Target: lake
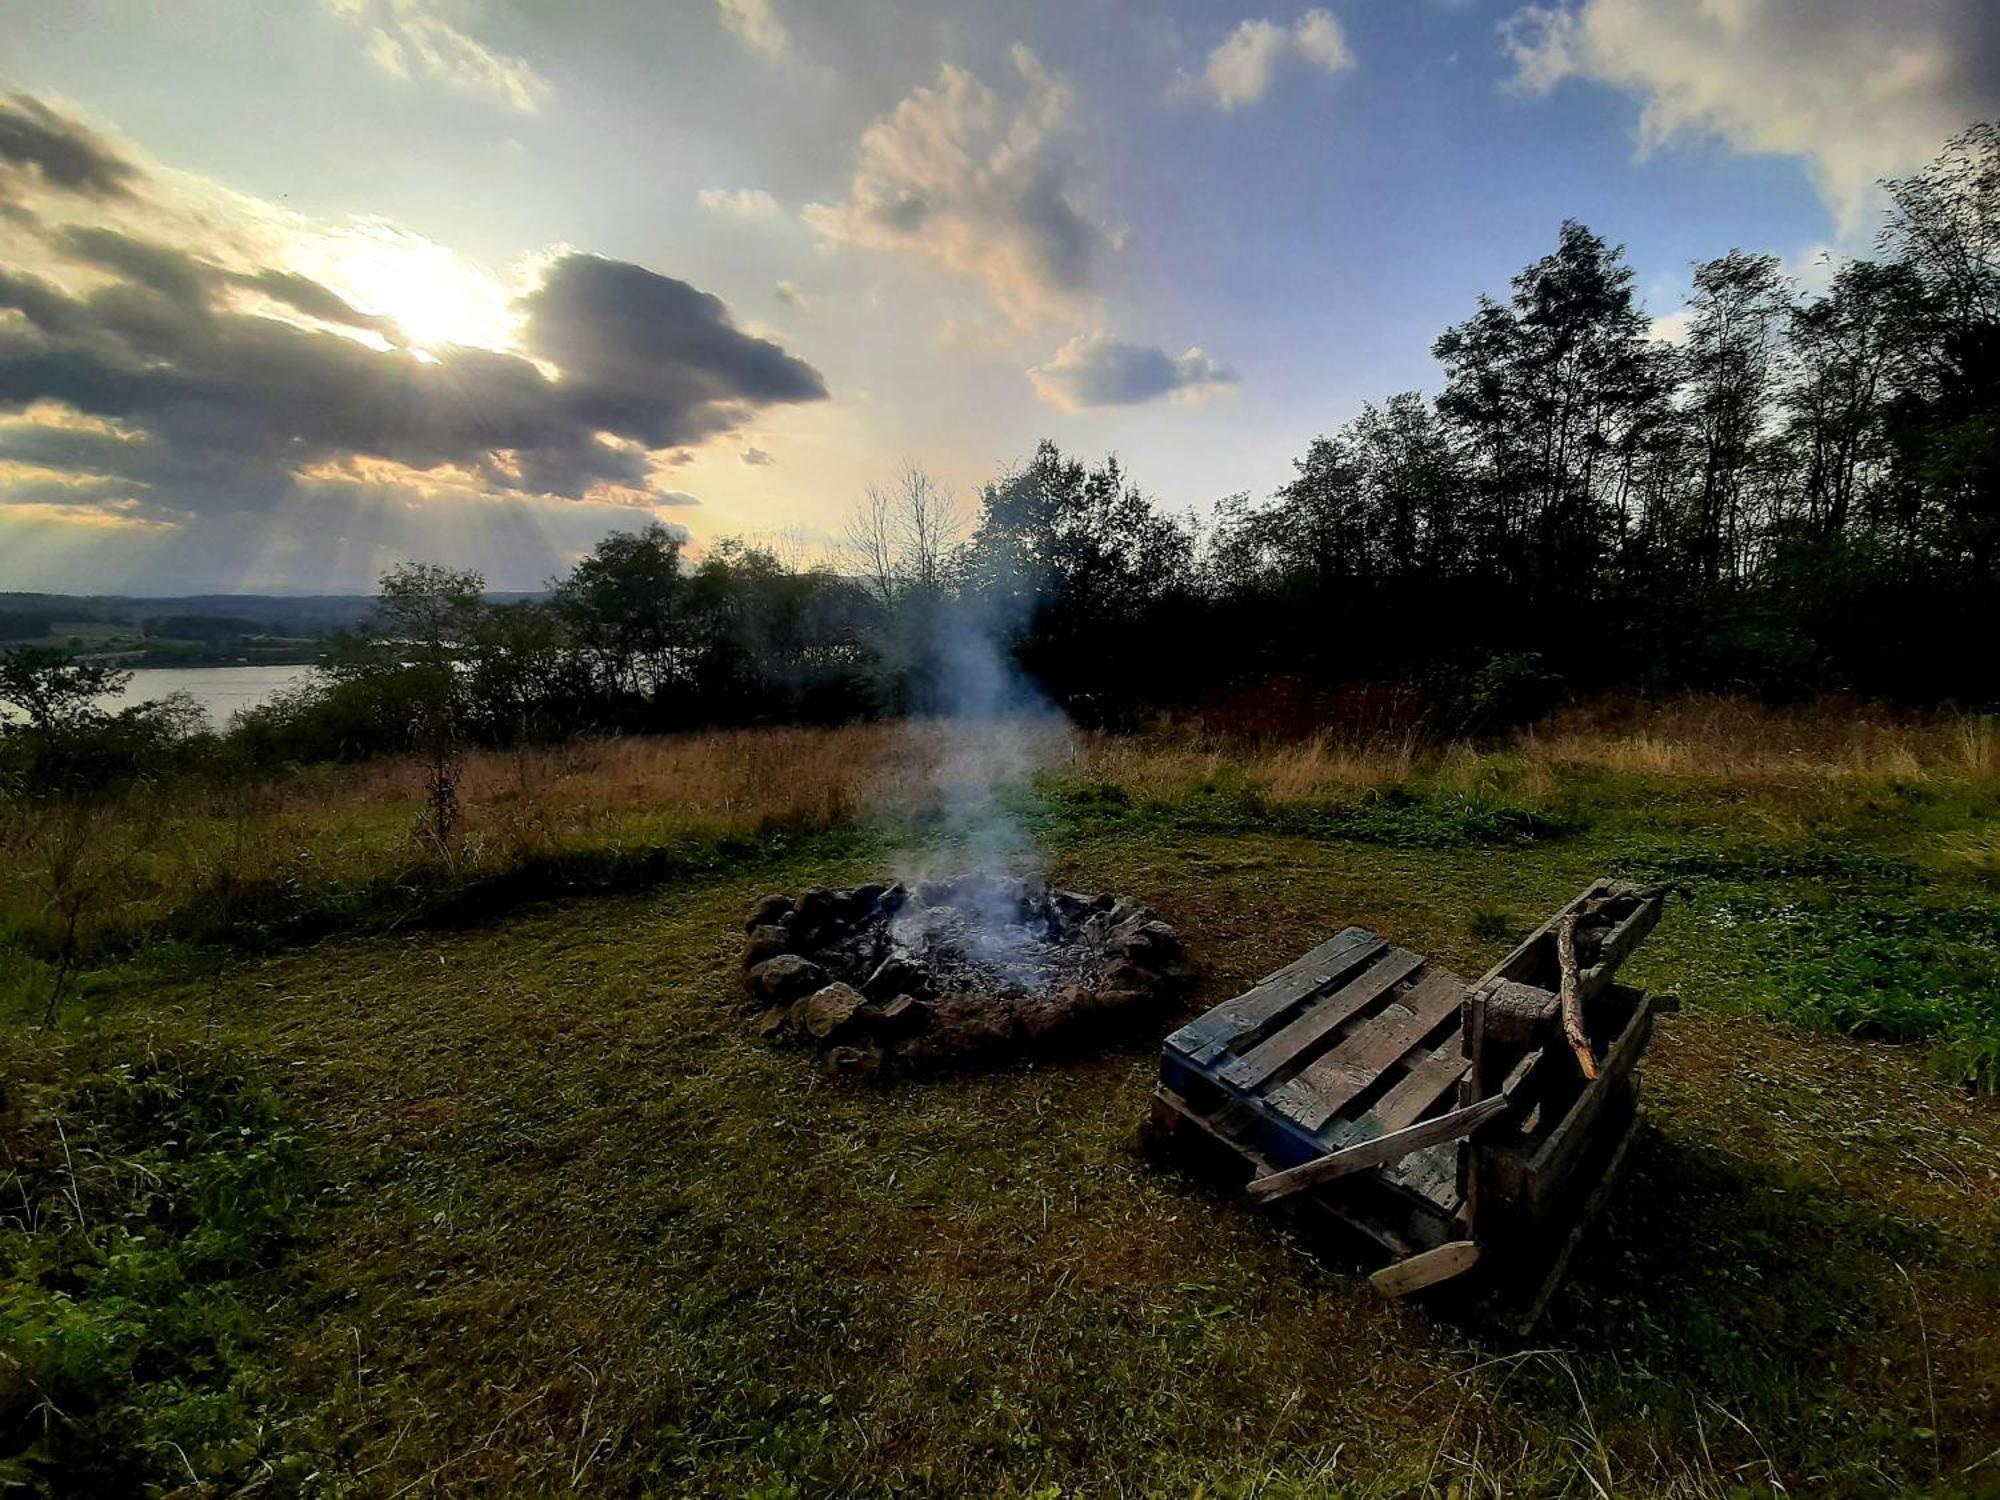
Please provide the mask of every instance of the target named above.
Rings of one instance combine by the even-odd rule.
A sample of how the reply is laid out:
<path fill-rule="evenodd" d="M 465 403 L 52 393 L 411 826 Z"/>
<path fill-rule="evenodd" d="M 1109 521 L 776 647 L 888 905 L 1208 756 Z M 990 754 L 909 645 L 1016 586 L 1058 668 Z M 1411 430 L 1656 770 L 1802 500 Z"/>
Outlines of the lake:
<path fill-rule="evenodd" d="M 309 665 L 249 665 L 173 668 L 141 668 L 130 671 L 130 681 L 121 692 L 106 695 L 99 700 L 104 707 L 114 710 L 177 692 L 187 693 L 200 704 L 212 728 L 223 729 L 235 711 L 264 703 L 279 690 L 305 680 L 313 670 Z"/>

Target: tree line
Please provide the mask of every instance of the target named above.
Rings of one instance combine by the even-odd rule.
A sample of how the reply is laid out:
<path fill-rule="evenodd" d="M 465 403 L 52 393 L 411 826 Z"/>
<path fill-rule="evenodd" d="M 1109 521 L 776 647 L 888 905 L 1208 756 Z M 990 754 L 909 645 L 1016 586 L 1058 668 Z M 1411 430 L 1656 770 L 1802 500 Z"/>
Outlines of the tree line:
<path fill-rule="evenodd" d="M 1205 522 L 1165 512 L 1112 457 L 1091 465 L 1046 443 L 966 504 L 917 467 L 862 497 L 837 555 L 803 566 L 770 547 L 725 539 L 691 560 L 678 533 L 661 525 L 607 538 L 539 599 L 493 603 L 475 574 L 419 563 L 389 573 L 372 620 L 338 635 L 314 682 L 236 720 L 224 756 L 253 766 L 421 749 L 443 764 L 447 747 L 717 723 L 830 720 L 937 708 L 956 669 L 938 643 L 973 629 L 994 640 L 1043 691 L 1083 720 L 1116 723 L 1284 680 L 1322 690 L 1360 682 L 1414 683 L 1436 726 L 1459 732 L 1522 716 L 1565 689 L 1693 687 L 1778 695 L 1837 689 L 1902 699 L 1992 701 L 2000 690 L 1990 639 L 2000 592 L 2000 126 L 1981 124 L 1956 137 L 1924 172 L 1889 183 L 1876 255 L 1834 267 L 1823 290 L 1803 293 L 1774 256 L 1733 251 L 1696 267 L 1678 338 L 1656 338 L 1622 251 L 1575 221 L 1562 224 L 1554 248 L 1435 340 L 1441 389 L 1393 395 L 1310 444 L 1274 495 L 1227 497 Z M 15 652 L 0 688 L 20 712 L 1 739 L 11 775 L 59 773 L 66 756 L 103 781 L 72 731 L 93 721 L 74 671 L 50 700 L 48 671 Z M 124 719 L 114 744 L 154 747 L 187 716 L 157 711 Z"/>

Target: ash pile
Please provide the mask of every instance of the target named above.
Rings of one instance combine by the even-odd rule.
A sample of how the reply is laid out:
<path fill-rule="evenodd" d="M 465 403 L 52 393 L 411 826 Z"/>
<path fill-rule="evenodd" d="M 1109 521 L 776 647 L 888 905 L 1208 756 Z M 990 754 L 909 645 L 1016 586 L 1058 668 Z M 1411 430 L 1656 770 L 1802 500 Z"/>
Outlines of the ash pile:
<path fill-rule="evenodd" d="M 762 1033 L 773 1040 L 811 1046 L 838 1072 L 919 1074 L 1055 1047 L 1164 1011 L 1191 975 L 1177 932 L 1148 908 L 1127 899 L 1048 889 L 1036 880 L 972 875 L 952 880 L 807 890 L 797 898 L 767 896 L 749 914 L 742 963 Z"/>

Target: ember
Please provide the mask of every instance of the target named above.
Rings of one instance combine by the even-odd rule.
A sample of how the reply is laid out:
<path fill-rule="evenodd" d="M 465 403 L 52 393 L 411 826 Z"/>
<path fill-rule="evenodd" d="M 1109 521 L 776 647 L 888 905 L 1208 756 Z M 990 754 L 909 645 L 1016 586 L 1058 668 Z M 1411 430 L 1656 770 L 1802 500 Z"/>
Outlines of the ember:
<path fill-rule="evenodd" d="M 839 1070 L 922 1072 L 1050 1045 L 1169 999 L 1189 974 L 1177 933 L 1149 909 L 1125 899 L 1045 889 L 1039 881 L 970 875 L 956 880 L 809 890 L 797 898 L 767 896 L 750 914 L 742 957 L 748 986 L 761 1011 L 760 1030 L 775 1039 L 810 1042 Z"/>

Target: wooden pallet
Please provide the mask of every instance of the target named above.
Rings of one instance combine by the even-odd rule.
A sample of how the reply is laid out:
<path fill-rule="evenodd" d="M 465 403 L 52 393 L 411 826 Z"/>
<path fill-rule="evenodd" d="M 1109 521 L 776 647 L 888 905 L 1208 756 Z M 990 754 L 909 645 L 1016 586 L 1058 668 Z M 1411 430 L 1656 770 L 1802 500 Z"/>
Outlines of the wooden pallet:
<path fill-rule="evenodd" d="M 1635 1065 L 1650 1036 L 1655 1006 L 1638 992 L 1613 983 L 1614 971 L 1658 919 L 1660 895 L 1599 880 L 1474 984 L 1357 926 L 1344 929 L 1306 955 L 1175 1032 L 1165 1043 L 1152 1120 L 1159 1139 L 1232 1171 L 1255 1203 L 1291 1203 L 1354 1230 L 1393 1259 L 1375 1278 L 1379 1290 L 1398 1296 L 1482 1267 L 1486 1281 L 1537 1312 L 1547 1299 L 1544 1246 L 1593 1210 L 1623 1151 L 1603 1149 L 1608 1134 L 1627 1136 L 1636 1114 Z M 1591 1078 L 1560 1032 L 1558 935 L 1565 921 L 1581 936 L 1571 978 L 1589 1033 Z"/>

